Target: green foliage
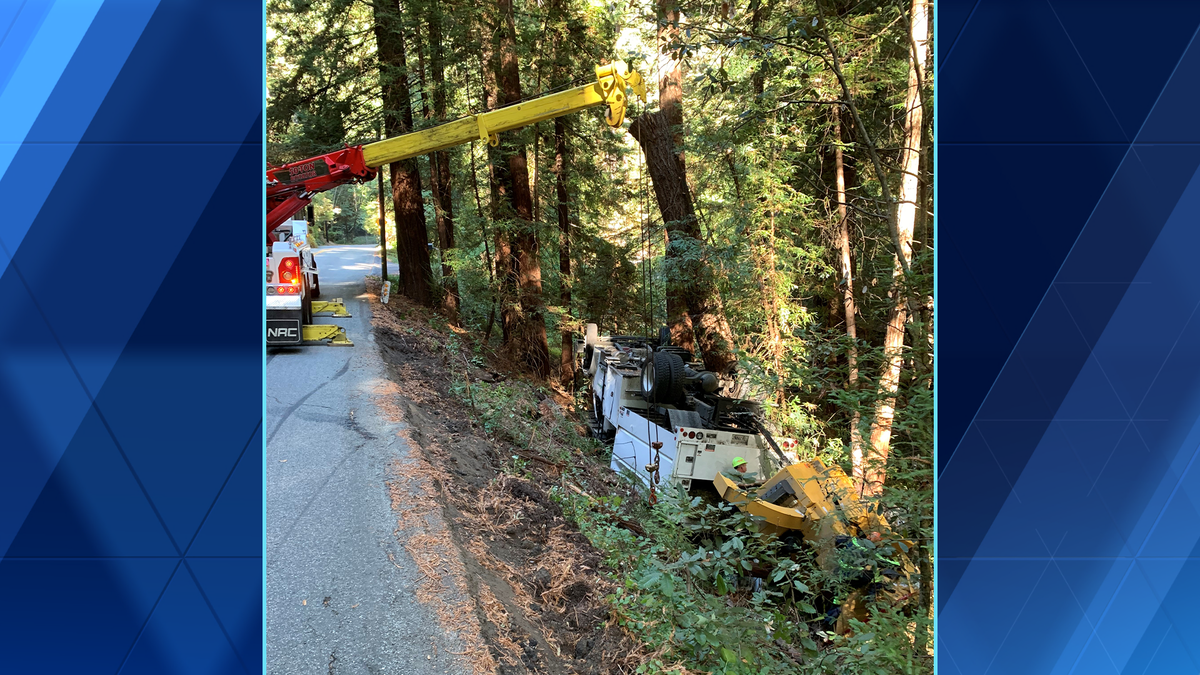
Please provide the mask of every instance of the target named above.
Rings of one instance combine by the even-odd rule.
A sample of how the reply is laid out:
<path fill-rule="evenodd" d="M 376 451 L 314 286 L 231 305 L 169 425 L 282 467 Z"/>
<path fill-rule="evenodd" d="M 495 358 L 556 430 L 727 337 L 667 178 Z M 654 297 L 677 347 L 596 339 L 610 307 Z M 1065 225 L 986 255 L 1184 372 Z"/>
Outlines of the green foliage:
<path fill-rule="evenodd" d="M 757 534 L 758 519 L 725 504 L 715 505 L 681 494 L 666 494 L 656 507 L 623 504 L 609 500 L 590 500 L 572 492 L 553 488 L 552 495 L 602 553 L 622 591 L 609 597 L 616 620 L 645 643 L 649 651 L 667 655 L 644 665 L 644 673 L 671 672 L 680 665 L 704 672 L 739 674 L 788 673 L 928 673 L 931 659 L 917 656 L 913 646 L 914 634 L 931 632 L 932 621 L 881 604 L 875 607 L 870 623 L 852 621 L 854 637 L 837 636 L 826 622 L 826 608 L 836 605 L 849 588 L 844 579 L 860 576 L 869 566 L 877 569 L 882 554 L 869 542 L 843 557 L 843 580 L 819 572 L 810 552 L 775 538 Z M 642 538 L 619 526 L 615 514 L 639 513 L 649 536 Z"/>

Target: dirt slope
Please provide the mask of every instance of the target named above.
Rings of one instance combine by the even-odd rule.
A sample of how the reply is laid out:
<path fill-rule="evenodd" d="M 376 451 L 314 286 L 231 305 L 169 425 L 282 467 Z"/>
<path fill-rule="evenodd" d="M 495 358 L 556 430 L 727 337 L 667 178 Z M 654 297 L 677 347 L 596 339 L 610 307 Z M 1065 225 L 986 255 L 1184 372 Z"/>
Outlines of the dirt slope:
<path fill-rule="evenodd" d="M 584 456 L 545 452 L 555 445 L 510 438 L 502 427 L 486 430 L 478 411 L 451 390 L 456 376 L 461 388 L 466 373 L 474 395 L 514 377 L 471 362 L 469 335 L 431 328 L 433 314 L 393 296 L 389 306 L 378 304 L 379 280 L 368 280 L 376 342 L 387 367 L 390 381 L 380 385 L 376 401 L 382 410 L 409 425 L 404 434 L 420 457 L 397 467 L 390 486 L 398 522 L 426 524 L 403 543 L 426 577 L 417 599 L 432 605 L 445 626 L 461 635 L 476 673 L 515 675 L 526 673 L 631 673 L 643 658 L 638 647 L 618 628 L 610 624 L 605 596 L 618 590 L 603 576 L 601 556 L 547 495 L 550 488 L 577 489 L 576 482 L 596 496 L 620 488 L 605 466 Z M 528 406 L 546 424 L 573 424 L 569 398 L 549 396 Z M 573 468 L 571 486 L 562 477 L 567 463 Z M 520 472 L 511 471 L 513 457 L 522 463 Z"/>

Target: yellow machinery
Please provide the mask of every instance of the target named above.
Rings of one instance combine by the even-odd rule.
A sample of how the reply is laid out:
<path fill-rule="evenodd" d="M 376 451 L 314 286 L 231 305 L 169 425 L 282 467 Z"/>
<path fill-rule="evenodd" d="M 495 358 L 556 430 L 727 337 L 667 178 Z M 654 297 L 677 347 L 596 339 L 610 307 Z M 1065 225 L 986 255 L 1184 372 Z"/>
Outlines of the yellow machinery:
<path fill-rule="evenodd" d="M 600 105 L 608 105 L 607 124 L 618 127 L 624 120 L 629 90 L 644 101 L 646 92 L 645 83 L 639 73 L 629 70 L 622 61 L 595 67 L 596 79 L 594 83 L 539 97 L 492 111 L 468 116 L 439 125 L 365 145 L 347 147 L 322 155 L 267 169 L 266 231 L 268 238 L 275 229 L 310 202 L 314 194 L 348 183 L 364 182 L 375 178 L 377 170 L 385 165 L 478 140 L 485 140 L 496 146 L 498 134 Z"/>
<path fill-rule="evenodd" d="M 363 160 L 367 167 L 377 168 L 389 163 L 423 155 L 477 140 L 487 141 L 494 146 L 498 144 L 498 134 L 600 105 L 607 105 L 609 109 L 606 121 L 610 126 L 617 127 L 623 123 L 627 101 L 626 89 L 630 88 L 644 103 L 646 92 L 645 84 L 639 73 L 628 70 L 624 62 L 614 63 L 595 67 L 597 82 L 561 92 L 547 95 L 492 111 L 468 116 L 437 126 L 369 144 L 363 145 Z"/>
<path fill-rule="evenodd" d="M 743 486 L 722 474 L 715 477 L 714 486 L 721 497 L 745 512 L 763 518 L 759 528 L 768 533 L 781 534 L 795 530 L 816 549 L 818 565 L 830 575 L 839 574 L 840 548 L 854 545 L 884 547 L 887 556 L 900 563 L 891 571 L 896 575 L 883 591 L 896 604 L 908 599 L 914 591 L 915 569 L 909 558 L 912 542 L 895 538 L 886 519 L 856 496 L 851 481 L 840 467 L 826 465 L 818 459 L 788 465 L 757 488 Z M 848 618 L 865 619 L 861 591 L 855 591 L 843 602 L 837 628 L 840 633 L 848 629 Z M 862 539 L 872 543 L 863 545 Z"/>

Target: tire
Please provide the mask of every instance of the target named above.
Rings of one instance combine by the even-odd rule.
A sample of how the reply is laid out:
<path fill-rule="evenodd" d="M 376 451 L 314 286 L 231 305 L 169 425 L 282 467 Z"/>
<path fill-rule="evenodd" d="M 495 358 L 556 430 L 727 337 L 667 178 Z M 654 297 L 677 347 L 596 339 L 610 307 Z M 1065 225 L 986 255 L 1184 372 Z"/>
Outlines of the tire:
<path fill-rule="evenodd" d="M 594 374 L 594 371 L 592 367 L 592 363 L 594 359 L 594 347 L 589 345 L 584 347 L 584 355 L 582 365 L 582 369 L 589 374 Z"/>
<path fill-rule="evenodd" d="M 313 276 L 313 285 L 311 297 L 314 299 L 320 299 L 320 294 L 319 275 L 315 274 Z"/>
<path fill-rule="evenodd" d="M 311 325 L 313 322 L 312 299 L 308 286 L 307 279 L 301 274 L 302 282 L 302 325 Z"/>
<path fill-rule="evenodd" d="M 604 418 L 602 410 L 602 403 L 599 397 L 593 393 L 592 396 L 593 416 L 596 422 L 596 428 L 597 438 L 603 437 L 604 423 Z"/>
<path fill-rule="evenodd" d="M 684 363 L 681 357 L 675 354 L 668 353 L 666 355 L 668 359 L 669 369 L 669 382 L 667 390 L 667 397 L 665 402 L 673 404 L 677 403 L 683 400 L 684 396 Z"/>
<path fill-rule="evenodd" d="M 683 398 L 683 389 L 684 379 L 683 372 L 684 364 L 682 359 L 677 355 L 665 352 L 653 352 L 653 358 L 644 365 L 641 381 L 642 395 L 646 400 L 664 404 L 674 404 Z"/>

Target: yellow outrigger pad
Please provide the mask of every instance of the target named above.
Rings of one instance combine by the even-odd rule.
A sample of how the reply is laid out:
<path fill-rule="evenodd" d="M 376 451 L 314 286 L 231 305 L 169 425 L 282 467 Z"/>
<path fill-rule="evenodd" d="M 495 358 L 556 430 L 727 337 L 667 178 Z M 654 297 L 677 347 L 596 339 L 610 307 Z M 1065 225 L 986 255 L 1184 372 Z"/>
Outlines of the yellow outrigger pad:
<path fill-rule="evenodd" d="M 338 318 L 351 318 L 352 316 L 346 308 L 342 298 L 336 298 L 329 301 L 312 300 L 312 312 L 314 316 L 324 316 Z"/>
<path fill-rule="evenodd" d="M 304 325 L 302 328 L 303 343 L 330 341 L 327 344 L 334 346 L 353 346 L 353 342 L 349 340 L 343 327 L 335 325 L 323 324 L 316 325 Z"/>

